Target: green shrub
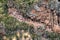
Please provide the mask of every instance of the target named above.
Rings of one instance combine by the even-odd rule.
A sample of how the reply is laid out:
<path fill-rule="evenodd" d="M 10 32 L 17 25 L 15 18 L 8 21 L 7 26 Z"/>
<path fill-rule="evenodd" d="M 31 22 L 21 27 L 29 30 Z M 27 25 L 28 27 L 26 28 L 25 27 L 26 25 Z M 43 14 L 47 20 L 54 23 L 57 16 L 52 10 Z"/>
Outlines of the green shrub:
<path fill-rule="evenodd" d="M 2 13 L 3 14 L 7 14 L 8 12 L 7 0 L 0 0 L 0 15 Z"/>
<path fill-rule="evenodd" d="M 60 40 L 59 38 L 60 38 L 60 34 L 53 32 L 45 32 L 45 33 L 47 37 L 48 38 L 52 40 L 54 40 L 59 39 Z"/>

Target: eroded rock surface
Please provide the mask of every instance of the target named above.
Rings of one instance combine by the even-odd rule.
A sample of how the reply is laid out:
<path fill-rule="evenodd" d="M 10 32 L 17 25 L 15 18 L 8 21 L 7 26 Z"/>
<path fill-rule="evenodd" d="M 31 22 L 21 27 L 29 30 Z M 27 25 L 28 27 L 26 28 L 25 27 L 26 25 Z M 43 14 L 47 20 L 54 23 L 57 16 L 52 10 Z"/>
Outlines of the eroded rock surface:
<path fill-rule="evenodd" d="M 58 25 L 59 26 L 57 21 L 59 20 L 57 19 L 56 11 L 54 10 L 53 11 L 50 9 L 49 8 L 46 8 L 46 5 L 45 4 L 48 4 L 46 3 L 47 1 L 45 3 L 44 2 L 42 6 L 39 6 L 37 4 L 34 6 L 34 8 L 27 13 L 26 15 L 28 16 L 28 18 L 25 18 L 22 15 L 19 15 L 19 13 L 18 10 L 14 8 L 10 8 L 8 9 L 10 16 L 16 17 L 15 18 L 18 20 L 22 22 L 25 22 L 28 23 L 29 25 L 34 25 L 34 28 L 36 29 L 41 26 L 41 23 L 45 24 L 46 26 L 45 26 L 45 29 L 47 27 L 47 29 L 49 29 L 52 30 L 54 28 L 54 25 Z M 31 18 L 29 19 L 29 18 Z M 42 27 L 43 27 L 43 26 Z M 47 26 L 48 26 L 48 27 Z"/>

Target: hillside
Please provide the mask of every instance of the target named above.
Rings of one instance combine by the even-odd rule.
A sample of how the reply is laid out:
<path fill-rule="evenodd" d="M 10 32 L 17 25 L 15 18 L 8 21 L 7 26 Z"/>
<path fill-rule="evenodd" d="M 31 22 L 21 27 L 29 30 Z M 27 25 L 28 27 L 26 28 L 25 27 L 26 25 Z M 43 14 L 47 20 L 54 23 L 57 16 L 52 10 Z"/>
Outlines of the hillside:
<path fill-rule="evenodd" d="M 0 40 L 60 40 L 60 9 L 59 11 L 60 7 L 59 4 L 60 6 L 60 4 L 59 0 L 58 1 L 56 0 L 1 0 L 0 3 Z"/>

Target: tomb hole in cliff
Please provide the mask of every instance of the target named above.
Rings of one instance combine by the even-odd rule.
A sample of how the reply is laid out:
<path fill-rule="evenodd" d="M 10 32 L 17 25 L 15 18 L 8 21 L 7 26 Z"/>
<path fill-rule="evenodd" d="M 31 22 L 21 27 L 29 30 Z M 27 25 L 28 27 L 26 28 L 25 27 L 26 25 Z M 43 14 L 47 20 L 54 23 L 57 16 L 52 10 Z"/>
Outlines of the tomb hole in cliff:
<path fill-rule="evenodd" d="M 57 1 L 60 2 L 60 0 Z"/>

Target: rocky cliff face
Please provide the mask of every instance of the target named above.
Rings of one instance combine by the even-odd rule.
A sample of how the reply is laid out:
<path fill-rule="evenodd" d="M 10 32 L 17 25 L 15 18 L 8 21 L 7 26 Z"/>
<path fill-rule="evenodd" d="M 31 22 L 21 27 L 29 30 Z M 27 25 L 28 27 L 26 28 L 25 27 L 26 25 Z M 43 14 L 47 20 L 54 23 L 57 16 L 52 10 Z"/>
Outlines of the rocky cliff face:
<path fill-rule="evenodd" d="M 31 20 L 33 21 L 35 21 L 40 23 L 44 23 L 46 25 L 46 28 L 48 26 L 48 28 L 51 28 L 52 30 L 55 30 L 54 27 L 56 28 L 56 27 L 58 28 L 59 27 L 60 27 L 59 25 L 60 25 L 59 23 L 60 23 L 60 21 L 59 21 L 60 17 L 59 17 L 60 11 L 57 16 L 57 13 L 59 11 L 59 7 L 58 6 L 59 6 L 59 1 L 56 3 L 56 1 L 50 1 L 49 4 L 48 1 L 42 1 L 42 3 L 40 4 L 40 6 L 38 4 L 36 4 L 33 6 L 33 9 L 30 10 L 29 13 L 27 13 L 27 16 L 30 17 Z M 54 25 L 58 25 L 58 27 Z M 56 4 L 58 4 L 56 5 Z M 56 10 L 56 9 L 58 9 Z M 55 4 L 54 4 L 55 3 Z M 57 7 L 56 6 L 57 6 Z M 56 30 L 57 31 L 57 30 Z"/>
<path fill-rule="evenodd" d="M 5 17 L 3 18 L 2 20 L 4 20 L 4 18 L 6 18 L 8 22 L 7 22 L 7 24 L 5 24 L 5 25 L 8 25 L 8 27 L 14 26 L 10 29 L 9 28 L 6 28 L 7 30 L 5 30 L 4 25 L 0 24 L 0 34 L 4 35 L 6 31 L 6 34 L 8 34 L 9 31 L 9 34 L 17 35 L 15 37 L 12 37 L 12 40 L 15 40 L 16 39 L 18 40 L 19 39 L 19 40 L 37 40 L 38 39 L 38 40 L 50 40 L 45 38 L 51 38 L 51 37 L 54 38 L 54 40 L 55 40 L 56 35 L 59 35 L 60 34 L 60 6 L 59 5 L 60 5 L 60 2 L 56 0 L 39 0 L 39 2 L 37 2 L 31 5 L 30 5 L 31 2 L 28 3 L 28 4 L 25 3 L 26 1 L 24 0 L 22 2 L 21 4 L 19 4 L 20 2 L 19 2 L 20 0 L 8 0 L 7 6 L 8 6 L 8 16 L 10 16 L 11 17 L 12 16 L 13 18 L 12 19 L 10 18 L 10 20 L 8 20 L 8 17 L 7 18 Z M 15 22 L 14 20 L 17 19 L 18 22 L 16 22 L 16 24 L 14 24 Z M 21 39 L 20 39 L 20 33 L 22 37 L 21 37 Z M 3 22 L 6 23 L 6 20 Z M 12 19 L 15 18 L 13 21 Z M 15 25 L 18 25 L 15 27 Z M 6 16 L 5 14 L 4 16 Z M 12 22 L 10 23 L 10 21 Z M 25 23 L 27 23 L 27 25 Z M 15 27 L 15 28 L 13 28 L 13 27 Z M 9 25 L 12 24 L 12 25 Z M 29 27 L 28 24 L 29 24 Z M 54 34 L 57 33 L 57 34 Z M 59 36 L 57 37 L 58 38 Z M 10 4 L 12 4 L 10 5 Z M 18 23 L 18 22 L 20 22 Z M 22 25 L 20 26 L 20 25 Z M 31 27 L 31 26 L 33 26 Z M 14 29 L 12 30 L 12 29 Z M 8 30 L 8 32 L 7 31 Z M 10 31 L 12 31 L 10 32 Z M 11 35 L 11 36 L 13 36 Z M 18 2 L 19 2 L 19 3 Z M 14 22 L 13 22 L 14 21 Z M 20 23 L 21 22 L 21 23 Z M 23 24 L 24 24 L 24 25 Z M 23 26 L 22 26 L 23 25 Z M 26 25 L 26 26 L 25 25 Z M 30 26 L 31 25 L 31 26 Z M 26 32 L 27 31 L 27 32 Z M 16 33 L 16 34 L 15 33 Z M 59 33 L 59 34 L 58 34 Z M 17 37 L 18 37 L 18 38 Z"/>
<path fill-rule="evenodd" d="M 56 30 L 54 29 L 55 26 L 54 25 L 58 25 L 59 28 L 59 23 L 60 23 L 60 17 L 59 16 L 58 10 L 60 13 L 58 5 L 59 3 L 57 1 L 54 1 L 54 0 L 53 1 L 45 0 L 39 2 L 40 2 L 33 5 L 33 8 L 32 9 L 28 9 L 28 10 L 25 15 L 26 15 L 26 18 L 23 17 L 21 17 L 22 15 L 17 15 L 20 14 L 19 11 L 16 8 L 15 11 L 11 11 L 13 9 L 14 10 L 14 8 L 10 8 L 11 10 L 9 10 L 9 13 L 11 13 L 11 15 L 13 15 L 14 17 L 17 18 L 19 21 L 23 21 L 29 24 L 33 24 L 35 26 L 35 28 L 37 28 L 42 25 L 40 23 L 42 23 L 46 25 L 45 28 L 49 29 L 50 28 L 51 30 Z M 58 9 L 56 10 L 56 9 Z M 57 13 L 58 13 L 58 14 Z M 57 15 L 56 14 L 57 14 Z"/>

